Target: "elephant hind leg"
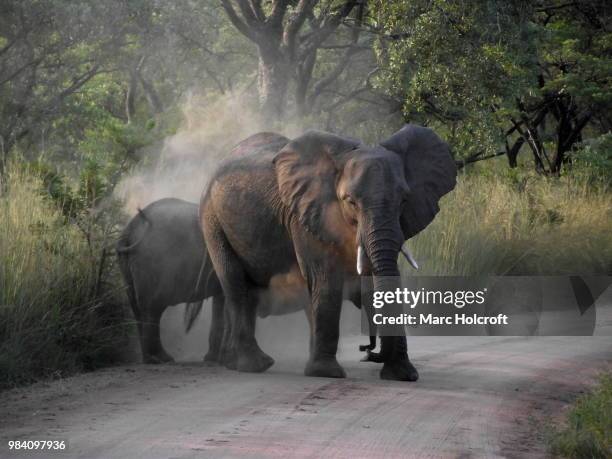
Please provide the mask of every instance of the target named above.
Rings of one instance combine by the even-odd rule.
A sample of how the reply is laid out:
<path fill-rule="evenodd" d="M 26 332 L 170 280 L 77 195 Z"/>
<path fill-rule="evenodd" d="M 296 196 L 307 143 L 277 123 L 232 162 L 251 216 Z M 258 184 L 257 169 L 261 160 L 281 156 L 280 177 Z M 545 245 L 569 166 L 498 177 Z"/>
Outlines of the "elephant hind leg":
<path fill-rule="evenodd" d="M 310 336 L 309 341 L 309 355 L 311 359 L 314 353 L 315 339 L 315 323 L 314 312 L 311 304 L 310 303 L 305 306 L 304 310 L 308 321 L 309 327 Z"/>
<path fill-rule="evenodd" d="M 249 303 L 249 286 L 246 274 L 240 260 L 227 240 L 222 228 L 214 215 L 204 214 L 202 221 L 202 225 L 209 253 L 216 273 L 222 287 L 225 300 L 224 304 L 229 320 L 225 327 L 230 327 L 229 344 L 224 351 L 225 355 L 235 353 L 235 366 L 238 371 L 253 372 L 263 372 L 273 364 L 274 360 L 261 350 L 255 338 L 255 324 L 256 306 Z M 230 369 L 233 365 L 232 358 L 226 364 Z"/>
<path fill-rule="evenodd" d="M 225 326 L 224 311 L 224 299 L 222 295 L 213 296 L 212 305 L 212 317 L 209 332 L 209 349 L 204 358 L 204 362 L 211 365 L 221 363 L 221 350 Z"/>
<path fill-rule="evenodd" d="M 143 316 L 141 339 L 141 344 L 144 363 L 156 363 L 173 362 L 174 360 L 170 355 L 166 353 L 162 346 L 160 334 L 160 321 L 164 308 L 151 305 Z"/>
<path fill-rule="evenodd" d="M 232 346 L 233 339 L 232 332 L 232 324 L 230 315 L 228 310 L 225 306 L 223 313 L 224 321 L 224 326 L 219 353 L 219 363 L 229 369 L 236 370 L 236 354 L 235 350 Z"/>
<path fill-rule="evenodd" d="M 236 351 L 236 367 L 238 371 L 251 372 L 263 372 L 273 365 L 274 361 L 271 357 L 261 350 L 255 338 L 256 309 L 256 304 L 250 301 L 251 295 L 247 294 L 247 298 L 239 318 L 237 332 L 234 336 L 234 340 Z"/>

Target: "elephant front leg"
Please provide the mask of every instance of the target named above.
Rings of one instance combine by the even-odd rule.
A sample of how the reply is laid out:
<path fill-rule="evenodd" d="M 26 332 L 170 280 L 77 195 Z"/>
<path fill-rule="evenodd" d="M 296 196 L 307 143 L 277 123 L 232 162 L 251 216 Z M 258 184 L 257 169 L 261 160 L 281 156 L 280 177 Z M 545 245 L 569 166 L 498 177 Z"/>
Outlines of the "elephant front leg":
<path fill-rule="evenodd" d="M 370 353 L 369 360 L 376 362 L 384 362 L 383 367 L 380 372 L 380 379 L 404 381 L 416 381 L 419 376 L 417 371 L 408 358 L 407 348 L 406 331 L 403 325 L 385 325 L 378 328 L 381 338 L 381 347 L 379 353 Z M 394 291 L 402 286 L 398 276 L 381 276 L 374 279 L 374 287 L 376 291 Z M 385 311 L 390 317 L 397 316 L 404 312 L 401 304 L 392 304 L 385 305 Z"/>
<path fill-rule="evenodd" d="M 376 361 L 384 361 L 380 374 L 381 379 L 405 381 L 417 381 L 419 376 L 418 372 L 409 359 L 407 352 L 406 336 L 383 336 L 381 339 L 381 353 L 377 356 L 381 359 Z"/>
<path fill-rule="evenodd" d="M 339 324 L 342 300 L 341 279 L 339 289 L 337 285 L 328 285 L 326 281 L 322 286 L 317 281 L 311 290 L 312 306 L 314 313 L 314 331 L 310 357 L 304 372 L 306 376 L 344 378 L 347 374 L 337 361 L 336 356 L 339 337 Z"/>

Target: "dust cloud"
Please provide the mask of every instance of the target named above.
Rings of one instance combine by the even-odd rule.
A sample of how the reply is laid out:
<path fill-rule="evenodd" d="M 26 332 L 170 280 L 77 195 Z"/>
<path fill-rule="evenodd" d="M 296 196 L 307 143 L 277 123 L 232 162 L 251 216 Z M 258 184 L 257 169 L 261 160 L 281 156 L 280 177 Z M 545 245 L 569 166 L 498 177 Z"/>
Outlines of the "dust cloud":
<path fill-rule="evenodd" d="M 197 203 L 211 174 L 235 144 L 247 137 L 262 130 L 263 123 L 249 98 L 239 93 L 233 93 L 212 99 L 193 90 L 185 96 L 182 108 L 183 121 L 175 134 L 167 137 L 161 142 L 140 152 L 142 159 L 139 165 L 119 183 L 116 189 L 115 196 L 123 202 L 126 213 L 131 216 L 139 209 L 161 198 L 174 197 Z"/>
<path fill-rule="evenodd" d="M 258 318 L 256 326 L 256 338 L 261 349 L 277 361 L 290 361 L 295 362 L 295 371 L 301 372 L 308 358 L 309 352 L 309 325 L 305 314 L 302 310 L 284 315 L 272 315 L 265 318 Z M 179 362 L 196 362 L 201 361 L 208 350 L 208 338 L 211 316 L 212 304 L 211 300 L 206 300 L 201 314 L 189 333 L 185 333 L 183 326 L 183 305 L 167 308 L 162 318 L 162 342 L 165 350 Z M 341 361 L 345 354 L 354 354 L 355 349 L 347 347 L 344 342 L 355 336 L 361 334 L 361 312 L 351 302 L 345 301 L 342 307 L 340 326 L 340 337 L 338 357 Z M 364 336 L 362 344 L 368 344 L 368 338 Z"/>
<path fill-rule="evenodd" d="M 258 113 L 255 102 L 243 93 L 229 94 L 212 99 L 193 90 L 185 96 L 182 106 L 182 122 L 177 132 L 157 144 L 140 152 L 142 158 L 139 165 L 117 185 L 115 196 L 124 203 L 125 214 L 130 218 L 136 214 L 138 208 L 144 208 L 151 203 L 162 198 L 173 197 L 197 203 L 212 173 L 236 144 L 254 133 L 272 130 L 281 134 L 293 137 L 305 130 L 294 120 L 285 120 L 282 129 L 273 129 L 264 123 Z M 257 320 L 257 337 L 262 348 L 275 358 L 288 357 L 306 361 L 309 347 L 309 326 L 304 312 L 299 310 L 290 314 L 269 316 Z M 184 333 L 184 304 L 167 308 L 162 318 L 162 341 L 167 352 L 179 361 L 201 361 L 208 348 L 208 338 L 211 315 L 211 300 L 207 299 L 200 315 L 189 334 Z M 295 311 L 302 308 L 287 303 L 294 300 L 301 303 L 306 299 L 289 298 L 288 292 L 280 292 L 281 299 L 262 290 L 260 294 L 264 315 L 276 314 L 280 311 Z M 349 320 L 350 325 L 343 325 L 353 333 L 359 333 L 359 315 L 351 304 L 345 303 L 345 311 L 349 308 L 358 319 Z M 277 300 L 284 304 L 275 305 Z"/>

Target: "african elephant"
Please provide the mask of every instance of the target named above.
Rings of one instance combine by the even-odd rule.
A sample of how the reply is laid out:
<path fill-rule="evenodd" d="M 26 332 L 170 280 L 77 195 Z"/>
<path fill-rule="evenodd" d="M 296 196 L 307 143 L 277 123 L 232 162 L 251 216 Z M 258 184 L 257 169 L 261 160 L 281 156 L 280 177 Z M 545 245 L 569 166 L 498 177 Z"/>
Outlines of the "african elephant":
<path fill-rule="evenodd" d="M 213 308 L 209 336 L 209 349 L 203 360 L 208 363 L 218 363 L 224 328 L 223 307 L 223 295 L 207 254 L 198 219 L 198 208 L 196 204 L 173 198 L 168 198 L 154 202 L 139 212 L 129 223 L 123 232 L 117 244 L 118 259 L 140 335 L 142 355 L 144 363 L 159 363 L 173 360 L 162 348 L 159 330 L 160 319 L 166 307 L 184 302 L 188 303 L 185 309 L 185 330 L 188 332 L 201 310 L 203 301 L 209 297 L 213 296 Z M 268 289 L 257 291 L 253 302 L 258 305 L 258 317 L 287 314 L 303 309 L 307 301 L 288 301 L 284 291 L 275 289 L 273 285 Z M 346 297 L 359 307 L 360 303 L 359 284 L 355 284 Z M 256 145 L 265 140 L 260 136 Z"/>
<path fill-rule="evenodd" d="M 212 263 L 225 297 L 227 345 L 222 358 L 240 371 L 266 371 L 275 361 L 261 350 L 254 335 L 256 309 L 250 300 L 254 291 L 270 286 L 285 287 L 287 295 L 309 295 L 308 312 L 312 329 L 310 356 L 304 372 L 307 376 L 345 377 L 345 371 L 336 360 L 342 292 L 345 282 L 361 274 L 372 274 L 375 290 L 387 290 L 396 286 L 399 274 L 397 258 L 404 242 L 425 228 L 437 214 L 439 199 L 455 187 L 456 167 L 447 145 L 431 129 L 409 124 L 379 145 L 371 147 L 351 139 L 324 132 L 310 131 L 290 141 L 279 135 L 277 142 L 256 148 L 249 154 L 229 160 L 217 169 L 204 192 L 200 204 L 201 226 Z M 406 339 L 403 328 L 394 336 L 382 336 L 379 359 L 384 362 L 380 375 L 384 379 L 416 381 L 418 373 L 408 358 Z"/>
<path fill-rule="evenodd" d="M 168 198 L 152 203 L 138 213 L 129 223 L 122 233 L 116 247 L 120 269 L 127 286 L 127 292 L 139 331 L 143 361 L 149 363 L 172 361 L 172 357 L 165 352 L 160 341 L 159 325 L 162 314 L 166 307 L 184 302 L 191 303 L 191 309 L 199 310 L 204 299 L 213 296 L 213 310 L 209 341 L 209 349 L 204 361 L 216 361 L 223 332 L 223 301 L 222 292 L 208 257 L 198 220 L 198 205 L 178 199 Z M 194 315 L 186 326 L 193 322 Z"/>

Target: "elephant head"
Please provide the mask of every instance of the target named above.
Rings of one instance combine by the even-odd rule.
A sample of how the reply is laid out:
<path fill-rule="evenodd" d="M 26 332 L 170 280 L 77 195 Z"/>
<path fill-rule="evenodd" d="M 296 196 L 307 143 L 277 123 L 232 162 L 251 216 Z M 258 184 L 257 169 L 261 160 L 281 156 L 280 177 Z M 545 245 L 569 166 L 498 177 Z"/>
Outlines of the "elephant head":
<path fill-rule="evenodd" d="M 455 187 L 456 167 L 448 147 L 431 129 L 408 124 L 378 146 L 369 147 L 355 140 L 321 132 L 311 131 L 290 142 L 279 152 L 274 160 L 281 199 L 307 230 L 324 242 L 341 243 L 342 237 L 351 231 L 356 234 L 355 242 L 356 270 L 363 271 L 367 263 L 370 272 L 375 275 L 398 276 L 397 257 L 404 242 L 424 229 L 433 219 L 439 210 L 438 200 Z"/>
<path fill-rule="evenodd" d="M 439 210 L 438 203 L 441 197 L 453 189 L 456 181 L 456 167 L 448 146 L 429 128 L 408 124 L 379 145 L 371 147 L 354 140 L 327 133 L 312 131 L 290 142 L 276 155 L 275 165 L 281 200 L 306 229 L 321 241 L 336 244 L 352 244 L 356 270 L 359 274 L 370 273 L 374 276 L 374 288 L 384 290 L 392 287 L 384 280 L 399 277 L 397 258 L 405 241 L 423 230 L 433 219 Z M 402 344 L 395 340 L 383 340 L 382 354 L 389 355 L 405 352 L 405 336 Z M 407 257 L 415 267 L 416 263 L 406 252 Z"/>

